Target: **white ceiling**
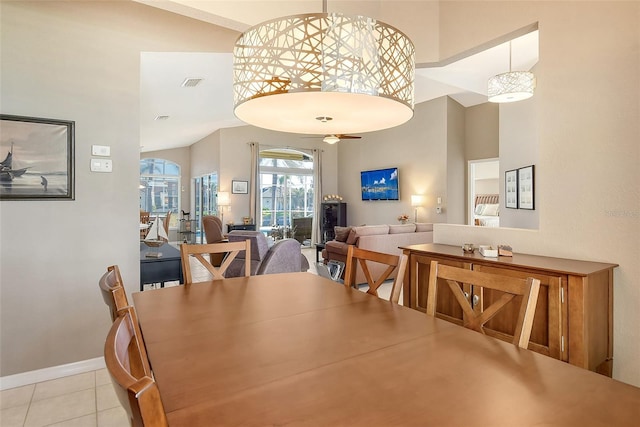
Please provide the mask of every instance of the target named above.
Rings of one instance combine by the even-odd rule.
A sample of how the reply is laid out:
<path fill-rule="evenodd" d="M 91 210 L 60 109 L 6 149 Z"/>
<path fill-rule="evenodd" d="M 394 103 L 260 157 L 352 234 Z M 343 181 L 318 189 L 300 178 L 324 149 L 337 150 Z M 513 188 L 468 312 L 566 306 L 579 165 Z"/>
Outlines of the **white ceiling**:
<path fill-rule="evenodd" d="M 221 128 L 245 125 L 233 115 L 232 70 L 232 53 L 167 53 L 143 52 L 141 56 L 141 92 L 140 96 L 141 138 L 141 151 L 151 151 L 188 146 Z M 487 102 L 487 81 L 490 77 L 509 70 L 509 43 L 507 42 L 441 66 L 424 65 L 416 69 L 415 82 L 415 102 L 420 103 L 447 95 L 466 107 Z M 538 62 L 538 30 L 512 40 L 512 70 L 529 70 Z M 198 78 L 203 80 L 196 87 L 181 87 L 185 78 Z M 156 116 L 170 116 L 163 120 L 156 120 Z"/>

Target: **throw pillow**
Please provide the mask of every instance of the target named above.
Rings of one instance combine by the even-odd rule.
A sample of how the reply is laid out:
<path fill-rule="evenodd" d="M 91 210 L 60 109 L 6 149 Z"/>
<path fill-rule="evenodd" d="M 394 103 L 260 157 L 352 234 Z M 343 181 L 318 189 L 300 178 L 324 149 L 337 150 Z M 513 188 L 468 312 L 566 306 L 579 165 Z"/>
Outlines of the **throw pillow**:
<path fill-rule="evenodd" d="M 352 227 L 347 238 L 346 243 L 350 245 L 354 245 L 357 244 L 358 238 L 359 237 L 357 234 L 355 229 L 353 228 Z"/>
<path fill-rule="evenodd" d="M 482 215 L 487 216 L 498 216 L 499 214 L 499 204 L 486 204 L 482 213 Z"/>
<path fill-rule="evenodd" d="M 373 235 L 388 234 L 389 232 L 389 225 L 372 225 L 366 226 L 355 227 L 357 235 L 359 236 Z"/>
<path fill-rule="evenodd" d="M 346 242 L 347 238 L 348 238 L 351 227 L 345 227 L 335 226 L 334 229 L 335 237 L 335 241 Z"/>
<path fill-rule="evenodd" d="M 416 231 L 416 225 L 412 223 L 411 224 L 395 225 L 390 225 L 389 228 L 389 234 L 397 234 L 408 233 L 412 233 Z"/>
<path fill-rule="evenodd" d="M 416 232 L 422 232 L 433 231 L 433 223 L 416 223 Z"/>

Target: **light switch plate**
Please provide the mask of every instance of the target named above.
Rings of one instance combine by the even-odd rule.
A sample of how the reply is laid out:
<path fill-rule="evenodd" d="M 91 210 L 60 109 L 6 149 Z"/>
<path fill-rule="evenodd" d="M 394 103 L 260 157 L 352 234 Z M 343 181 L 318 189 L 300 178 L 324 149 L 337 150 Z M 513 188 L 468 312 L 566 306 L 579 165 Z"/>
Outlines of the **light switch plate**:
<path fill-rule="evenodd" d="M 108 172 L 106 173 L 112 172 L 112 160 L 108 159 L 100 159 L 92 158 L 91 161 L 90 170 L 93 172 Z"/>
<path fill-rule="evenodd" d="M 92 155 L 97 156 L 106 156 L 104 157 L 110 156 L 110 146 L 92 145 Z"/>

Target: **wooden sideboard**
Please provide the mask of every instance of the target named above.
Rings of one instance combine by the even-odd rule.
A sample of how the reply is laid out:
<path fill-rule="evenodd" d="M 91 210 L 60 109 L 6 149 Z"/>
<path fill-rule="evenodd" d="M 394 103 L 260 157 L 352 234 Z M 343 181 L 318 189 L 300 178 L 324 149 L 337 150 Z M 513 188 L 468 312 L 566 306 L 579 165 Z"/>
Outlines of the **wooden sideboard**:
<path fill-rule="evenodd" d="M 472 253 L 464 253 L 461 247 L 439 244 L 423 244 L 401 247 L 409 260 L 403 288 L 403 305 L 424 311 L 426 307 L 430 262 L 434 260 L 440 263 L 474 270 L 520 278 L 533 277 L 542 281 L 536 310 L 529 349 L 608 376 L 612 375 L 613 355 L 613 270 L 617 264 L 582 261 L 514 253 L 513 257 L 485 258 L 476 251 Z M 486 325 L 485 334 L 511 341 L 520 301 L 515 300 Z M 462 324 L 462 311 L 447 286 L 439 283 L 436 316 L 457 323 Z M 474 309 L 480 311 L 500 296 L 500 292 L 480 289 L 465 285 L 464 291 L 474 303 Z"/>

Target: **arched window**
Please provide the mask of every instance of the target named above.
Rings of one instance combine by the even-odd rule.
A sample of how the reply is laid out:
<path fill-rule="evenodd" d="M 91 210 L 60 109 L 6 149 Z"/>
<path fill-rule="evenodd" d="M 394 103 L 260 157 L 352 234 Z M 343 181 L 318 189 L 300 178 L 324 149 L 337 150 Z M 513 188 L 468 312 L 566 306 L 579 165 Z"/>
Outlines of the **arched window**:
<path fill-rule="evenodd" d="M 172 213 L 170 227 L 175 227 L 179 217 L 178 213 L 180 208 L 180 166 L 173 162 L 167 160 L 154 158 L 140 159 L 140 209 L 146 211 L 150 212 L 151 217 L 159 216 L 164 218 L 168 211 Z"/>

